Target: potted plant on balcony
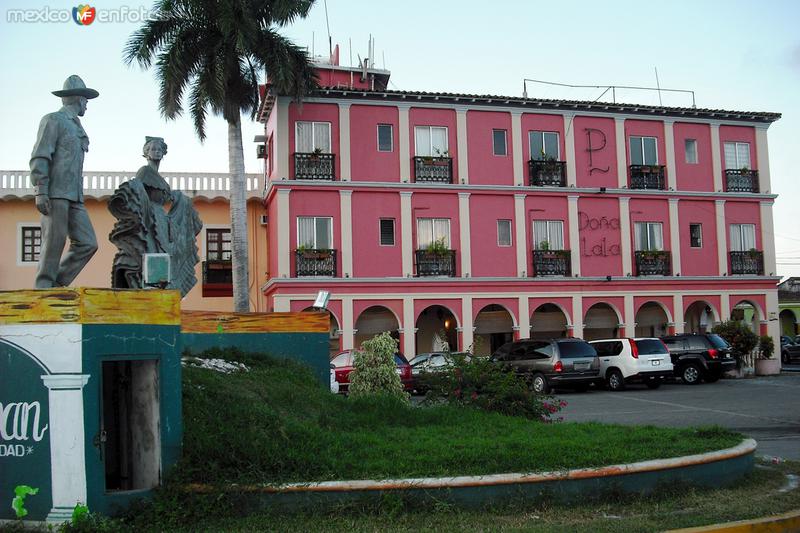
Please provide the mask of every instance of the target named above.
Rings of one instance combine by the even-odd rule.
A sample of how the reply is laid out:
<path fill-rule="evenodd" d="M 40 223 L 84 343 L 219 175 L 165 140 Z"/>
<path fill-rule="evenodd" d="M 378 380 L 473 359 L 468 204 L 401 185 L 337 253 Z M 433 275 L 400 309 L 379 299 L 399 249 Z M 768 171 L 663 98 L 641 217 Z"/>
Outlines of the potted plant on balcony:
<path fill-rule="evenodd" d="M 772 337 L 765 335 L 760 337 L 758 347 L 758 357 L 755 362 L 755 375 L 776 375 L 780 373 L 781 368 L 780 359 L 773 358 L 775 346 Z"/>
<path fill-rule="evenodd" d="M 752 248 L 747 251 L 748 258 L 752 260 L 757 260 L 760 256 L 760 251 L 755 248 Z"/>
<path fill-rule="evenodd" d="M 450 251 L 445 242 L 444 238 L 440 238 L 432 242 L 425 247 L 425 251 L 429 254 L 436 256 L 446 256 Z"/>
<path fill-rule="evenodd" d="M 326 250 L 321 250 L 315 249 L 306 244 L 302 244 L 297 247 L 296 251 L 297 251 L 303 259 L 309 259 L 316 260 L 327 259 L 330 255 L 330 251 Z"/>

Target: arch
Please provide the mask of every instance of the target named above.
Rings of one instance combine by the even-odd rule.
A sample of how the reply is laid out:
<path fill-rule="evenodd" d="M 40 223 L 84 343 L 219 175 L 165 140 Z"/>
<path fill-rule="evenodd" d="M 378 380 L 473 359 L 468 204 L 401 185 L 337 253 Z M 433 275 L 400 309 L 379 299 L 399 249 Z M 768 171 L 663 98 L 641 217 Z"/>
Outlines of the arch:
<path fill-rule="evenodd" d="M 718 323 L 720 320 L 719 312 L 713 304 L 703 299 L 693 300 L 685 309 L 684 314 L 684 331 L 687 333 L 705 333 L 711 330 L 714 324 Z"/>
<path fill-rule="evenodd" d="M 476 314 L 474 337 L 475 355 L 489 355 L 495 352 L 502 345 L 513 340 L 514 332 L 517 328 L 513 314 L 508 308 L 500 304 L 487 304 Z"/>
<path fill-rule="evenodd" d="M 736 320 L 742 322 L 746 325 L 755 333 L 760 335 L 761 327 L 761 322 L 764 318 L 763 312 L 758 302 L 747 298 L 742 298 L 731 306 L 731 320 Z"/>
<path fill-rule="evenodd" d="M 356 331 L 354 339 L 354 347 L 359 348 L 363 342 L 383 332 L 389 332 L 392 337 L 399 340 L 400 321 L 393 310 L 383 305 L 372 305 L 361 312 L 354 324 L 354 328 Z"/>
<path fill-rule="evenodd" d="M 792 309 L 782 309 L 779 314 L 779 317 L 782 335 L 786 335 L 794 337 L 797 333 L 797 313 Z"/>
<path fill-rule="evenodd" d="M 744 297 L 736 301 L 735 299 L 736 303 L 731 306 L 731 311 L 742 304 L 748 304 L 752 306 L 760 320 L 765 320 L 765 316 L 763 308 L 757 300 L 748 297 Z"/>
<path fill-rule="evenodd" d="M 323 311 L 328 313 L 330 323 L 329 338 L 329 355 L 331 359 L 341 351 L 341 337 L 340 333 L 341 329 L 341 323 L 334 312 L 330 309 L 326 309 Z M 302 312 L 319 312 L 318 308 L 308 307 L 302 310 Z"/>
<path fill-rule="evenodd" d="M 37 357 L 32 353 L 24 348 L 3 338 L 0 338 L 0 344 L 5 344 L 10 347 L 28 356 L 32 360 L 48 375 L 52 374 L 48 367 Z"/>
<path fill-rule="evenodd" d="M 655 304 L 659 306 L 665 314 L 667 321 L 671 323 L 674 319 L 670 310 L 664 303 L 658 300 L 654 299 L 645 301 L 636 309 L 635 314 L 638 314 L 641 309 L 645 306 L 649 304 Z"/>
<path fill-rule="evenodd" d="M 426 353 L 443 350 L 445 348 L 442 343 L 446 342 L 450 350 L 454 351 L 458 350 L 458 332 L 459 326 L 457 315 L 445 305 L 437 304 L 432 304 L 421 310 L 416 319 L 415 323 L 416 335 L 415 333 L 416 354 Z M 440 338 L 443 332 L 444 339 Z"/>
<path fill-rule="evenodd" d="M 584 316 L 583 338 L 587 340 L 593 340 L 607 338 L 615 338 L 619 337 L 620 329 L 620 324 L 622 324 L 622 316 L 618 309 L 612 304 L 607 302 L 597 302 L 588 308 Z"/>
<path fill-rule="evenodd" d="M 668 323 L 672 322 L 667 308 L 658 301 L 652 300 L 643 303 L 636 311 L 634 320 L 636 324 L 635 329 L 635 337 L 659 337 L 668 334 Z"/>
<path fill-rule="evenodd" d="M 570 326 L 568 314 L 560 304 L 553 302 L 541 303 L 533 312 L 530 321 L 531 327 L 530 338 L 535 339 L 566 337 Z"/>

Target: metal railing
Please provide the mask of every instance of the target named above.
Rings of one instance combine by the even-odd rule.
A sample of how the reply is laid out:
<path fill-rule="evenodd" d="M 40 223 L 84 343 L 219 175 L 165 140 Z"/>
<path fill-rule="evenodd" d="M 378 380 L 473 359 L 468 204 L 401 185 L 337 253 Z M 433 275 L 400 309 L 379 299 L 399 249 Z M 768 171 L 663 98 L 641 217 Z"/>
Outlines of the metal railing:
<path fill-rule="evenodd" d="M 764 269 L 763 252 L 756 250 L 751 250 L 747 251 L 729 251 L 731 274 L 760 275 L 764 275 Z"/>
<path fill-rule="evenodd" d="M 531 159 L 528 163 L 529 171 L 529 185 L 534 186 L 566 187 L 566 162 L 562 161 L 557 161 L 535 160 Z"/>
<path fill-rule="evenodd" d="M 456 273 L 456 250 L 435 251 L 423 250 L 415 250 L 415 265 L 417 277 L 434 276 L 442 276 L 455 277 Z"/>
<path fill-rule="evenodd" d="M 414 164 L 414 176 L 415 182 L 430 182 L 453 183 L 452 157 L 438 157 L 416 156 L 413 158 Z"/>
<path fill-rule="evenodd" d="M 298 152 L 294 154 L 294 179 L 301 179 L 314 180 L 335 181 L 335 154 L 325 153 L 300 153 Z"/>
<path fill-rule="evenodd" d="M 759 193 L 759 178 L 757 170 L 735 169 L 725 169 L 726 179 L 726 191 L 731 192 L 744 192 Z"/>
<path fill-rule="evenodd" d="M 664 166 L 660 165 L 629 165 L 630 181 L 630 189 L 646 189 L 665 190 L 665 185 Z"/>
<path fill-rule="evenodd" d="M 202 280 L 203 284 L 232 284 L 232 261 L 204 261 L 202 264 Z"/>
<path fill-rule="evenodd" d="M 649 251 L 635 251 L 636 276 L 650 276 L 654 275 L 667 276 L 671 275 L 671 251 L 657 251 L 651 250 Z"/>
<path fill-rule="evenodd" d="M 296 277 L 321 276 L 332 277 L 336 276 L 337 268 L 337 249 L 306 249 L 304 250 L 295 250 L 295 269 Z"/>
<path fill-rule="evenodd" d="M 532 250 L 532 261 L 533 267 L 532 274 L 534 277 L 545 276 L 571 276 L 571 250 Z"/>

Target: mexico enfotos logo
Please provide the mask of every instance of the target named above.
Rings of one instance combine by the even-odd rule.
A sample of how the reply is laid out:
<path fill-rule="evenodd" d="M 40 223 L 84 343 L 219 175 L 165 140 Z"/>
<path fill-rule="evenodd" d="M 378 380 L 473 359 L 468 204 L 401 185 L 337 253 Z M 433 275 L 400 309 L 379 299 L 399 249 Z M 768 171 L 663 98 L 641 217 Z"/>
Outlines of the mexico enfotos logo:
<path fill-rule="evenodd" d="M 87 4 L 80 4 L 71 9 L 53 8 L 46 6 L 40 8 L 12 9 L 6 10 L 6 23 L 67 23 L 72 22 L 80 26 L 89 26 L 95 22 L 104 23 L 140 23 L 150 19 L 150 10 L 144 6 L 124 6 L 106 9 L 97 7 Z"/>

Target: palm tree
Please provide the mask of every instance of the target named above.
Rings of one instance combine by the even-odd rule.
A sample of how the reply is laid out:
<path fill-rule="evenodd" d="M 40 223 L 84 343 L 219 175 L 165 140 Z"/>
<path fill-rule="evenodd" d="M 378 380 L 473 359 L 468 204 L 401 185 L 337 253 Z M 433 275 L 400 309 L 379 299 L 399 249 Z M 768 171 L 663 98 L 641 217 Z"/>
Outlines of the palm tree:
<path fill-rule="evenodd" d="M 130 36 L 124 51 L 124 61 L 129 65 L 134 62 L 145 69 L 155 65 L 160 84 L 159 108 L 166 119 L 175 119 L 183 113 L 183 96 L 188 87 L 188 107 L 196 132 L 201 142 L 205 140 L 205 122 L 208 111 L 223 117 L 228 125 L 228 153 L 231 182 L 230 200 L 234 310 L 238 312 L 249 311 L 249 292 L 246 199 L 241 124 L 241 114 L 246 113 L 254 120 L 259 106 L 258 73 L 266 71 L 269 81 L 280 94 L 291 95 L 298 100 L 317 86 L 317 79 L 306 52 L 278 33 L 277 29 L 307 15 L 315 0 L 157 0 L 148 20 Z"/>

